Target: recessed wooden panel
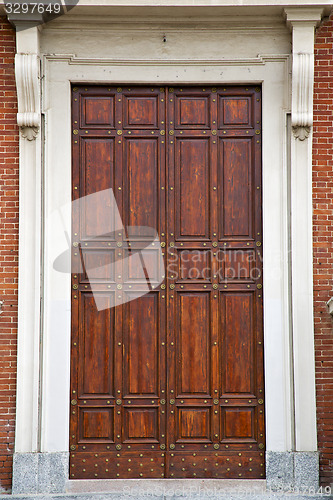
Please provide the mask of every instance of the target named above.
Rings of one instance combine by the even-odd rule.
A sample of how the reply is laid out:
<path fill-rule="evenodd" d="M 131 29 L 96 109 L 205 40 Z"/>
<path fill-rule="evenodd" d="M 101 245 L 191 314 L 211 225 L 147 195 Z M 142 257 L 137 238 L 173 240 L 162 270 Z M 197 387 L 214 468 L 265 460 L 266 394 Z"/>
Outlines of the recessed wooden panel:
<path fill-rule="evenodd" d="M 109 281 L 114 281 L 114 272 L 115 250 L 111 249 L 105 250 L 89 250 L 83 249 L 83 258 L 85 273 L 85 279 L 91 281 L 98 281 L 102 280 Z"/>
<path fill-rule="evenodd" d="M 147 277 L 150 282 L 157 282 L 158 278 L 160 275 L 160 253 L 159 249 L 155 250 L 145 248 L 147 249 L 136 249 L 131 252 L 128 259 L 124 264 L 124 281 L 132 283 L 147 283 Z"/>
<path fill-rule="evenodd" d="M 254 358 L 253 360 L 254 324 L 253 292 L 229 292 L 219 298 L 222 302 L 221 313 L 221 332 L 223 344 L 222 353 L 222 363 L 223 385 L 222 392 L 238 394 L 245 393 L 253 393 L 253 382 Z"/>
<path fill-rule="evenodd" d="M 154 228 L 158 228 L 158 220 L 159 210 L 157 202 L 158 198 L 158 144 L 156 139 L 132 138 L 134 139 L 126 139 L 125 148 L 125 161 L 124 170 L 126 174 L 125 194 L 126 198 L 126 212 L 125 210 L 126 224 L 129 226 L 148 226 Z"/>
<path fill-rule="evenodd" d="M 132 395 L 158 395 L 158 378 L 159 328 L 158 297 L 157 293 L 152 292 L 135 300 L 130 301 L 125 305 L 127 322 L 124 326 L 125 357 L 123 366 L 124 388 L 125 394 Z"/>
<path fill-rule="evenodd" d="M 186 96 L 182 97 L 178 96 L 176 99 L 176 119 L 175 128 L 209 128 L 209 120 L 210 116 L 209 109 L 209 97 L 195 96 Z"/>
<path fill-rule="evenodd" d="M 178 361 L 177 367 L 178 377 L 178 394 L 209 394 L 210 386 L 210 365 L 211 361 L 210 352 L 210 330 L 211 326 L 210 301 L 210 294 L 207 292 L 180 292 L 178 295 L 178 307 L 177 307 L 179 318 L 178 326 L 179 330 Z"/>
<path fill-rule="evenodd" d="M 219 128 L 222 128 L 224 126 L 252 126 L 251 119 L 251 102 L 250 97 L 220 97 L 219 102 Z"/>
<path fill-rule="evenodd" d="M 114 141 L 110 138 L 106 139 L 98 138 L 85 138 L 82 142 L 83 156 L 84 160 L 81 172 L 81 184 L 82 196 L 86 196 L 91 195 L 103 190 L 114 189 Z M 88 201 L 83 199 L 81 203 L 83 214 L 82 212 L 81 228 L 82 238 L 91 238 L 113 232 L 115 223 L 115 214 L 110 206 L 109 210 L 101 204 L 101 200 L 89 198 Z"/>
<path fill-rule="evenodd" d="M 90 96 L 92 97 L 82 97 L 82 108 L 83 110 L 81 124 L 82 127 L 89 127 L 94 126 L 100 128 L 107 126 L 114 127 L 114 97 L 103 97 L 101 96 L 97 97 Z"/>
<path fill-rule="evenodd" d="M 202 441 L 210 441 L 210 408 L 195 408 L 191 407 L 189 408 L 178 408 L 178 437 L 177 441 L 197 440 Z"/>
<path fill-rule="evenodd" d="M 178 275 L 180 280 L 209 280 L 211 276 L 211 254 L 209 251 L 199 250 L 183 250 L 178 252 Z"/>
<path fill-rule="evenodd" d="M 136 442 L 140 441 L 153 442 L 158 442 L 158 435 L 159 431 L 158 420 L 158 412 L 157 408 L 132 408 L 124 407 L 124 442 Z"/>
<path fill-rule="evenodd" d="M 233 138 L 220 140 L 219 166 L 219 181 L 220 189 L 223 190 L 223 198 L 220 199 L 220 209 L 221 213 L 220 224 L 221 237 L 237 237 L 250 238 L 252 235 L 252 219 L 253 215 L 252 204 L 252 175 L 251 140 Z"/>
<path fill-rule="evenodd" d="M 258 278 L 259 270 L 255 267 L 256 261 L 256 256 L 254 250 L 237 249 L 235 250 L 229 250 L 224 252 L 225 262 L 225 278 L 229 280 L 233 280 L 248 279 L 254 280 Z"/>
<path fill-rule="evenodd" d="M 209 196 L 210 165 L 209 154 L 209 144 L 207 139 L 202 139 L 180 139 L 177 142 L 176 162 L 177 176 L 177 213 L 179 232 L 179 237 L 187 237 L 192 239 L 208 237 L 209 233 L 210 197 Z"/>
<path fill-rule="evenodd" d="M 88 395 L 111 395 L 113 386 L 113 375 L 112 371 L 113 361 L 114 319 L 114 310 L 111 295 L 105 295 L 102 293 L 98 293 L 99 304 L 104 308 L 98 312 L 95 302 L 94 297 L 92 293 L 81 293 L 82 323 L 83 327 L 82 332 L 82 336 L 81 367 L 80 372 L 82 379 L 82 386 L 81 393 Z"/>
<path fill-rule="evenodd" d="M 253 420 L 254 416 L 253 412 L 253 408 L 224 408 L 223 424 L 222 439 L 249 439 L 254 437 L 254 422 Z"/>
<path fill-rule="evenodd" d="M 100 440 L 113 442 L 113 431 L 114 427 L 113 422 L 113 408 L 106 409 L 104 408 L 80 408 L 80 437 L 79 441 L 82 442 Z"/>
<path fill-rule="evenodd" d="M 138 128 L 149 129 L 158 127 L 158 96 L 126 96 L 124 99 L 124 126 L 127 128 Z"/>

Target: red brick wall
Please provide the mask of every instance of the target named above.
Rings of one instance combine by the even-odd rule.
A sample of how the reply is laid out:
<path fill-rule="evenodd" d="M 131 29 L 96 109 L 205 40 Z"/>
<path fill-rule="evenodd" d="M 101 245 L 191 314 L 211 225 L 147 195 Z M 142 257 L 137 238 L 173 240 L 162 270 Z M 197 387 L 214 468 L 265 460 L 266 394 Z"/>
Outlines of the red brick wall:
<path fill-rule="evenodd" d="M 18 130 L 16 124 L 17 103 L 15 85 L 14 63 L 15 47 L 15 32 L 7 21 L 0 17 L 0 300 L 4 300 L 3 312 L 0 316 L 0 488 L 10 488 L 11 483 L 12 456 L 14 444 L 15 416 L 16 362 L 17 328 L 17 308 L 18 262 L 18 204 L 19 200 L 18 153 Z"/>
<path fill-rule="evenodd" d="M 326 303 L 333 294 L 333 16 L 329 21 L 325 22 L 317 32 L 315 50 L 314 124 L 313 157 L 313 191 L 314 281 L 314 310 L 315 332 L 316 364 L 317 414 L 318 442 L 320 454 L 320 474 L 323 485 L 333 483 L 333 322 L 327 310 Z"/>

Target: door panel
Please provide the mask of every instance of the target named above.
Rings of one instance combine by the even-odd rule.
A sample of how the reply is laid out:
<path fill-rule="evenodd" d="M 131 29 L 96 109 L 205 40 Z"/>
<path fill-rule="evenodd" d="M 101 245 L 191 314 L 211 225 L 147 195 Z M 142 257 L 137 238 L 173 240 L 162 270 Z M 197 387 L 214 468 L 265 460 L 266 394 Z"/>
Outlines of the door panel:
<path fill-rule="evenodd" d="M 82 295 L 82 307 L 83 311 L 82 320 L 82 344 L 83 350 L 82 355 L 84 359 L 84 370 L 82 370 L 83 383 L 82 394 L 86 395 L 112 395 L 114 377 L 112 371 L 114 367 L 113 352 L 114 322 L 114 312 L 111 301 L 109 296 L 99 297 L 103 300 L 105 309 L 97 312 L 96 311 L 93 295 L 89 292 Z"/>
<path fill-rule="evenodd" d="M 127 408 L 125 412 L 124 431 L 124 442 L 138 442 L 143 439 L 150 442 L 158 443 L 158 412 L 157 408 L 133 409 Z"/>
<path fill-rule="evenodd" d="M 222 393 L 227 395 L 234 394 L 254 394 L 252 370 L 254 365 L 253 350 L 254 337 L 253 320 L 255 313 L 253 306 L 253 292 L 231 292 L 227 294 L 221 294 L 221 321 L 220 330 L 222 337 L 222 363 L 221 367 L 222 379 Z"/>
<path fill-rule="evenodd" d="M 159 349 L 158 297 L 157 293 L 151 292 L 124 305 L 124 315 L 127 321 L 124 327 L 124 361 L 123 365 L 124 381 L 124 393 L 125 397 L 144 395 L 150 397 L 158 397 L 158 385 L 159 363 L 158 355 Z M 145 332 L 144 337 L 141 332 Z"/>
<path fill-rule="evenodd" d="M 72 275 L 72 344 L 71 365 L 70 478 L 263 478 L 265 439 L 262 298 L 261 127 L 261 89 L 257 87 L 112 87 L 84 86 L 73 88 L 73 200 L 112 187 L 125 231 L 106 231 L 105 227 L 117 228 L 116 214 L 93 203 L 73 212 L 73 263 L 77 264 L 84 248 L 85 260 L 80 273 Z M 147 245 L 148 236 L 135 229 L 139 226 L 151 226 L 158 232 L 162 245 L 166 279 L 159 285 L 160 262 L 157 251 Z M 130 233 L 132 248 L 126 245 Z M 130 257 L 129 266 L 123 262 Z"/>
<path fill-rule="evenodd" d="M 206 408 L 195 408 L 187 407 L 187 408 L 178 408 L 178 437 L 176 440 L 177 443 L 202 442 L 211 442 L 211 427 L 210 422 L 211 420 L 210 409 Z"/>
<path fill-rule="evenodd" d="M 210 99 L 209 95 L 205 96 L 200 92 L 196 95 L 192 91 L 190 95 L 184 95 L 176 93 L 175 96 L 175 129 L 197 129 L 201 130 L 210 128 Z"/>
<path fill-rule="evenodd" d="M 112 188 L 114 191 L 115 185 L 115 177 L 114 166 L 115 162 L 114 155 L 114 141 L 109 139 L 93 138 L 85 138 L 81 141 L 82 147 L 82 167 L 80 172 L 81 180 L 81 185 L 85 187 L 82 196 L 87 196 L 104 189 Z M 88 208 L 83 212 L 83 216 L 81 221 L 82 233 L 82 239 L 88 239 L 103 233 L 104 225 L 111 225 L 111 213 L 103 213 L 103 224 L 101 217 L 99 217 L 100 208 L 92 203 L 90 203 Z"/>
<path fill-rule="evenodd" d="M 124 95 L 124 129 L 132 129 L 136 130 L 140 128 L 147 129 L 158 129 L 159 125 L 158 116 L 158 95 L 151 96 L 137 95 L 138 96 L 130 95 Z"/>
<path fill-rule="evenodd" d="M 220 140 L 220 148 L 219 175 L 220 179 L 219 186 L 223 187 L 223 192 L 220 201 L 221 216 L 220 219 L 222 225 L 221 230 L 221 238 L 235 237 L 252 238 L 252 218 L 254 214 L 252 204 L 252 171 L 251 152 L 252 148 L 251 141 L 237 138 Z"/>
<path fill-rule="evenodd" d="M 87 95 L 81 97 L 81 106 L 80 121 L 81 127 L 87 127 L 102 128 L 106 126 L 114 128 L 115 124 L 114 122 L 115 112 L 115 99 L 113 95 L 112 97 L 106 96 L 100 96 Z"/>
<path fill-rule="evenodd" d="M 239 439 L 250 439 L 254 440 L 254 420 L 253 409 L 238 408 L 234 408 L 230 409 L 225 408 L 223 417 L 224 421 L 224 428 L 222 432 L 223 439 L 224 441 L 228 439 L 233 440 L 237 439 L 239 443 Z"/>
<path fill-rule="evenodd" d="M 194 239 L 209 237 L 210 208 L 209 195 L 209 181 L 210 177 L 209 158 L 209 143 L 207 139 L 193 139 L 188 138 L 177 141 L 176 165 L 177 177 L 176 184 L 177 200 L 178 228 L 177 234 L 180 237 L 191 237 Z M 195 212 L 193 209 L 194 205 L 196 208 Z"/>
<path fill-rule="evenodd" d="M 80 409 L 80 436 L 79 441 L 81 444 L 103 440 L 103 442 L 114 442 L 114 438 L 113 433 L 114 429 L 113 420 L 113 409 L 109 408 L 110 409 L 98 408 L 96 407 L 91 409 L 85 408 Z"/>
<path fill-rule="evenodd" d="M 211 358 L 210 351 L 211 343 L 210 334 L 211 324 L 210 311 L 209 292 L 190 293 L 181 291 L 178 295 L 177 311 L 179 316 L 178 333 L 179 331 L 178 354 L 178 372 L 177 396 L 190 396 L 193 394 L 200 394 L 206 396 L 210 395 L 211 369 Z"/>
<path fill-rule="evenodd" d="M 237 88 L 237 95 L 231 96 L 227 88 L 223 95 L 220 94 L 218 98 L 218 128 L 227 128 L 229 127 L 237 130 L 241 128 L 253 129 L 255 127 L 254 120 L 256 114 L 255 105 L 256 107 L 255 100 L 258 96 L 252 92 L 250 96 L 246 91 L 244 93 L 241 88 Z"/>
<path fill-rule="evenodd" d="M 124 139 L 125 145 L 124 163 L 123 167 L 125 175 L 124 182 L 125 213 L 128 217 L 125 217 L 124 223 L 129 226 L 143 226 L 158 227 L 158 221 L 159 212 L 158 201 L 158 139 L 144 138 L 135 138 L 129 139 Z"/>

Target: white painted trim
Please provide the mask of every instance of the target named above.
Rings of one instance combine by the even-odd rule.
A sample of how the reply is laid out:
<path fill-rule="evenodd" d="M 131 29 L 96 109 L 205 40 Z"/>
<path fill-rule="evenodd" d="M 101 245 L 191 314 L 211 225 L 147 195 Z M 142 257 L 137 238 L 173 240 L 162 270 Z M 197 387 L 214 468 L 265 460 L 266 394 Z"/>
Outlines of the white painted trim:
<path fill-rule="evenodd" d="M 291 137 L 292 176 L 291 180 L 292 188 L 292 288 L 293 322 L 294 368 L 295 400 L 295 417 L 296 451 L 317 451 L 315 379 L 314 338 L 313 305 L 312 229 L 312 130 L 308 139 L 300 142 L 296 137 Z"/>
<path fill-rule="evenodd" d="M 20 136 L 19 187 L 19 290 L 18 313 L 18 334 L 17 373 L 15 449 L 16 452 L 23 452 L 38 451 L 38 434 L 39 374 L 40 290 L 40 264 L 41 180 L 40 158 L 41 146 L 39 138 L 31 142 Z"/>
<path fill-rule="evenodd" d="M 291 139 L 291 208 L 292 254 L 292 301 L 293 335 L 294 390 L 295 424 L 295 439 L 296 451 L 317 451 L 317 445 L 314 339 L 313 297 L 313 251 L 312 228 L 312 133 L 313 111 L 314 55 L 314 42 L 315 28 L 322 17 L 322 9 L 301 10 L 286 9 L 287 21 L 292 29 L 293 72 L 292 79 L 292 122 L 294 133 Z"/>
<path fill-rule="evenodd" d="M 159 67 L 166 68 L 165 59 L 148 59 L 128 58 L 124 59 L 116 58 L 87 58 L 77 57 L 76 55 L 56 54 L 45 55 L 45 60 L 64 62 L 66 62 L 70 65 L 87 66 L 95 66 L 99 65 L 106 66 L 121 66 L 128 65 L 140 67 L 142 66 L 147 67 L 151 66 L 155 68 Z M 168 64 L 171 66 L 187 67 L 198 66 L 198 67 L 211 66 L 223 67 L 228 66 L 244 66 L 248 67 L 251 66 L 264 65 L 268 62 L 286 62 L 286 55 L 276 54 L 258 54 L 258 56 L 254 58 L 238 58 L 218 60 L 209 58 L 203 59 L 188 60 L 186 59 L 168 59 Z"/>
<path fill-rule="evenodd" d="M 15 452 L 22 452 L 38 451 L 39 404 L 40 324 L 40 276 L 41 268 L 40 264 L 41 248 L 41 146 L 40 135 L 36 140 L 30 141 L 20 134 L 19 151 L 19 282 L 18 291 L 19 295 L 18 312 L 18 335 L 16 413 Z M 24 48 L 25 52 L 16 56 L 16 63 L 20 64 L 16 71 L 16 77 L 19 90 L 19 109 L 23 113 L 17 117 L 21 120 L 19 125 L 30 125 L 29 93 L 34 85 L 35 109 L 34 119 L 38 120 L 37 115 L 40 111 L 38 74 L 39 66 L 38 60 L 39 34 L 38 29 L 32 28 L 23 32 L 17 32 L 17 50 Z"/>
<path fill-rule="evenodd" d="M 70 82 L 119 83 L 199 83 L 212 84 L 220 82 L 223 71 L 223 83 L 254 83 L 263 82 L 263 144 L 264 262 L 266 402 L 267 449 L 278 451 L 290 450 L 292 445 L 290 398 L 290 379 L 288 326 L 289 322 L 287 223 L 286 184 L 287 180 L 286 163 L 284 154 L 285 120 L 284 110 L 288 105 L 288 84 L 289 55 L 265 56 L 264 63 L 256 58 L 240 66 L 237 60 L 233 62 L 216 61 L 211 65 L 207 61 L 195 65 L 152 62 L 138 78 L 138 64 L 130 60 L 123 64 L 101 64 L 100 60 L 89 59 L 73 65 L 74 55 L 44 57 L 44 107 L 46 119 L 45 184 L 46 213 L 71 200 L 71 155 Z M 42 451 L 66 451 L 68 447 L 69 384 L 70 348 L 70 276 L 56 274 L 50 266 L 60 236 L 53 228 L 48 232 L 46 227 L 45 254 L 45 298 L 44 351 L 45 365 L 43 385 L 42 434 Z M 69 228 L 71 222 L 69 213 L 67 223 Z"/>

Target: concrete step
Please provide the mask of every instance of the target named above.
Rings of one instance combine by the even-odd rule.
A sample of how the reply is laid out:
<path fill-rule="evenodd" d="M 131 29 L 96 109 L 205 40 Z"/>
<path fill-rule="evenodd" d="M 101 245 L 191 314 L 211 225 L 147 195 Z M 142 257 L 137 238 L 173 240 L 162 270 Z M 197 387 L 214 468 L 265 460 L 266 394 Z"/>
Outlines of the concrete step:
<path fill-rule="evenodd" d="M 267 490 L 265 480 L 241 480 L 191 479 L 135 480 L 137 479 L 123 480 L 72 480 L 67 482 L 65 494 L 0 495 L 0 499 L 15 500 L 66 500 L 146 500 L 150 499 L 159 500 L 175 500 L 179 499 L 208 500 L 216 499 L 227 500 L 289 500 L 316 500 L 333 499 L 333 495 L 324 490 L 301 492 L 303 494 L 289 492 L 286 487 L 282 492 L 274 492 Z"/>
<path fill-rule="evenodd" d="M 313 495 L 301 496 L 297 495 L 277 494 L 248 494 L 234 493 L 218 494 L 214 496 L 185 494 L 180 496 L 166 496 L 162 495 L 152 496 L 132 495 L 112 493 L 90 493 L 88 494 L 69 494 L 47 495 L 39 495 L 35 494 L 29 495 L 0 495 L 0 498 L 6 500 L 145 500 L 149 499 L 160 500 L 185 500 L 189 499 L 198 500 L 244 500 L 248 499 L 255 500 L 322 500 L 328 498 L 332 500 L 333 496 Z"/>

